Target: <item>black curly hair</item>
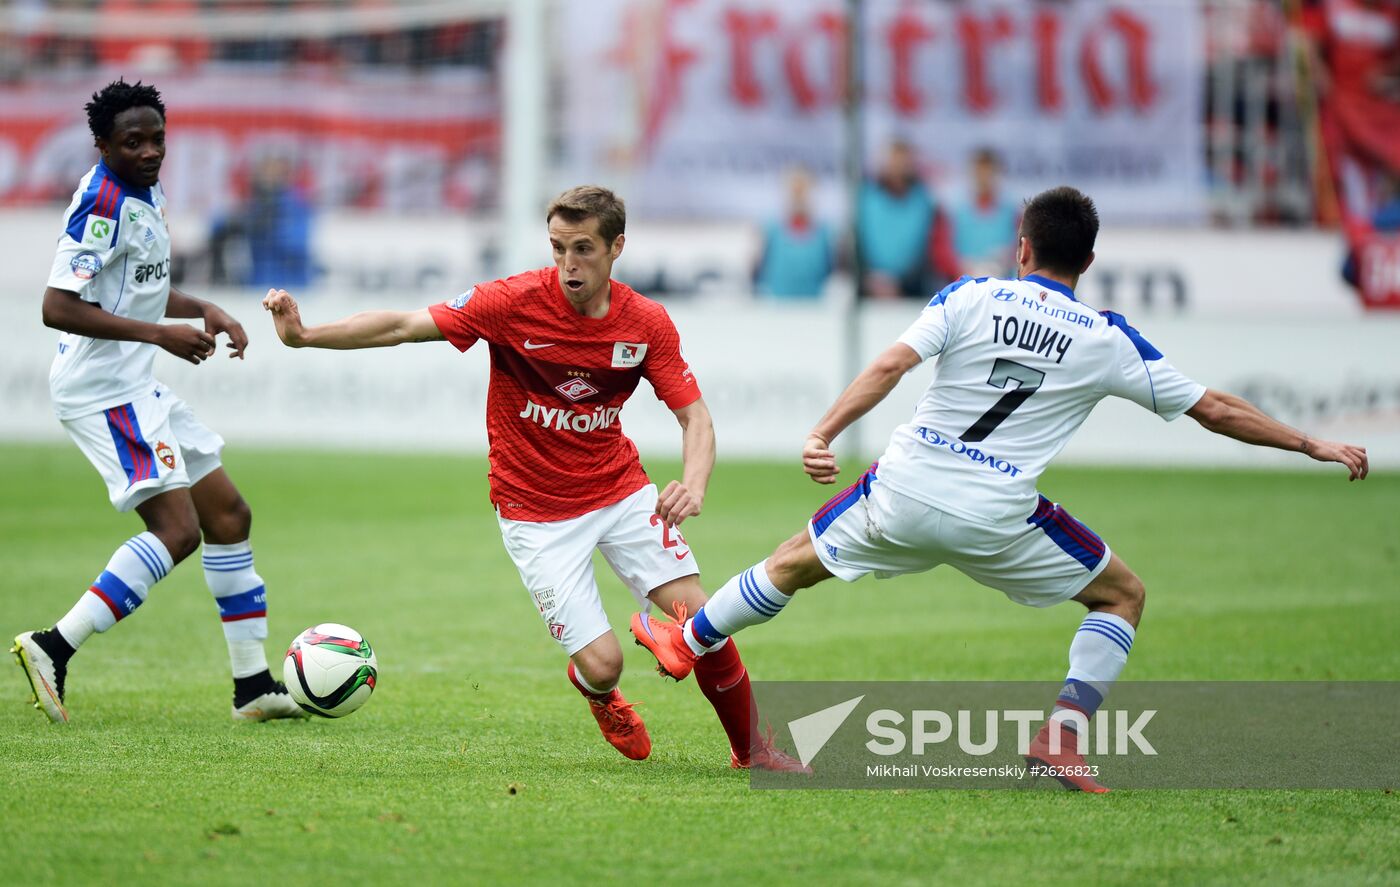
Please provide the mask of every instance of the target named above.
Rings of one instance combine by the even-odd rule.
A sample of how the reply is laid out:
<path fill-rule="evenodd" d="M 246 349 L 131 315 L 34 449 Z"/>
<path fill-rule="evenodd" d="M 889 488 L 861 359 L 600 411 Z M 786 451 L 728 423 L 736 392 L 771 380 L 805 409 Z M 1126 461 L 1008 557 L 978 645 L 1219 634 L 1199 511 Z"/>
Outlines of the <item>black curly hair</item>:
<path fill-rule="evenodd" d="M 128 84 L 121 78 L 93 94 L 92 101 L 85 105 L 90 130 L 96 139 L 105 139 L 112 135 L 116 116 L 130 108 L 147 107 L 156 109 L 164 120 L 166 111 L 159 92 L 153 85 L 146 85 L 139 81 L 134 84 Z"/>

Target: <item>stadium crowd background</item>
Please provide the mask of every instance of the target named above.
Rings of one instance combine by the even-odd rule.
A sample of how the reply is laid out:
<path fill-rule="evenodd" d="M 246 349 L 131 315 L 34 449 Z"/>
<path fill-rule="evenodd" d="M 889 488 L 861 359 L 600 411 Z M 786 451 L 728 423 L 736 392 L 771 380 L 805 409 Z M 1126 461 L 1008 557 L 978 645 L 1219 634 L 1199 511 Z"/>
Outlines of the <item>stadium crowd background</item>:
<path fill-rule="evenodd" d="M 1388 0 L 1159 0 L 1143 3 L 1019 0 L 997 4 L 855 0 L 786 5 L 774 0 L 646 0 L 475 2 L 123 0 L 16 0 L 0 11 L 0 233 L 8 247 L 0 274 L 12 338 L 43 339 L 36 307 L 58 214 L 95 155 L 81 112 L 86 95 L 117 74 L 160 85 L 170 109 L 170 152 L 162 179 L 170 199 L 176 281 L 192 291 L 242 290 L 245 316 L 268 285 L 286 285 L 333 313 L 341 302 L 424 304 L 547 259 L 537 213 L 553 193 L 585 180 L 615 187 L 629 203 L 628 249 L 617 276 L 673 307 L 695 362 L 704 365 L 705 306 L 726 305 L 772 363 L 794 358 L 771 344 L 790 328 L 808 331 L 807 346 L 831 354 L 831 380 L 769 374 L 766 390 L 710 370 L 721 420 L 726 400 L 764 417 L 777 437 L 907 316 L 913 302 L 960 273 L 1008 273 L 1017 206 L 1038 189 L 1066 181 L 1095 195 L 1105 220 L 1099 261 L 1082 284 L 1086 303 L 1128 312 L 1187 357 L 1214 356 L 1251 316 L 1306 326 L 1315 311 L 1351 325 L 1310 338 L 1322 375 L 1300 368 L 1233 381 L 1287 419 L 1343 421 L 1337 432 L 1400 436 L 1400 370 L 1366 343 L 1384 333 L 1400 297 L 1400 3 Z M 24 406 L 6 437 L 44 436 L 43 349 L 26 343 L 0 359 L 0 379 Z M 1233 364 L 1196 365 L 1198 375 L 1231 371 Z"/>

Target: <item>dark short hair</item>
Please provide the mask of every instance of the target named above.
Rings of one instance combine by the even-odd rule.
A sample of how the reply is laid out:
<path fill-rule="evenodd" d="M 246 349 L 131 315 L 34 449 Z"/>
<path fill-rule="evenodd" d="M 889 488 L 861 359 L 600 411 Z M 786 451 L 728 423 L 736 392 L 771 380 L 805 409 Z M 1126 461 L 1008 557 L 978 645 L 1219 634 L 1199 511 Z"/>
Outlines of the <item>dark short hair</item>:
<path fill-rule="evenodd" d="M 139 81 L 135 84 L 128 84 L 121 78 L 93 94 L 91 101 L 85 105 L 90 130 L 95 138 L 108 138 L 112 133 L 116 117 L 121 113 L 132 108 L 147 107 L 155 109 L 164 121 L 166 110 L 159 92 L 153 85 L 146 85 Z"/>
<path fill-rule="evenodd" d="M 625 232 L 626 214 L 625 203 L 610 190 L 599 186 L 588 185 L 571 188 L 561 194 L 549 205 L 546 216 L 547 224 L 556 214 L 566 222 L 577 224 L 592 218 L 598 219 L 599 234 L 607 245 Z"/>
<path fill-rule="evenodd" d="M 1004 165 L 1000 153 L 995 149 L 987 146 L 983 146 L 974 150 L 972 157 L 973 163 L 988 163 L 994 165 L 1000 170 Z"/>
<path fill-rule="evenodd" d="M 1039 193 L 1026 203 L 1021 222 L 1021 235 L 1028 239 L 1038 265 L 1047 270 L 1069 275 L 1080 274 L 1092 254 L 1099 227 L 1099 218 L 1093 201 L 1077 189 L 1062 185 Z"/>

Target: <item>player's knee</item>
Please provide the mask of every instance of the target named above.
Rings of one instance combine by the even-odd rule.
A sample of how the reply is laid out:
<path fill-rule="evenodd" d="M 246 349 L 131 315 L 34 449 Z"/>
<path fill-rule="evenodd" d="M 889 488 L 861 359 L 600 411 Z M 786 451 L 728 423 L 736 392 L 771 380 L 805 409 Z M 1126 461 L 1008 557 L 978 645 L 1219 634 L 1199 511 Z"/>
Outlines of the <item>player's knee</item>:
<path fill-rule="evenodd" d="M 207 541 L 216 544 L 231 544 L 244 541 L 250 537 L 252 518 L 251 508 L 241 496 L 237 496 L 228 506 L 216 514 L 200 516 L 201 529 Z"/>
<path fill-rule="evenodd" d="M 1143 611 L 1145 600 L 1145 586 L 1141 579 L 1134 573 L 1126 570 L 1126 574 L 1119 583 L 1118 594 L 1122 606 L 1130 610 L 1134 616 L 1130 620 L 1135 626 Z"/>
<path fill-rule="evenodd" d="M 610 688 L 616 686 L 620 680 L 623 668 L 623 658 L 622 653 L 620 649 L 589 657 L 585 663 L 575 663 L 590 686 L 597 688 Z"/>
<path fill-rule="evenodd" d="M 201 536 L 197 523 L 193 520 L 174 520 L 160 526 L 150 529 L 164 544 L 174 563 L 179 563 L 193 554 L 200 544 Z"/>
<path fill-rule="evenodd" d="M 179 563 L 195 552 L 201 542 L 201 532 L 198 516 L 189 497 L 172 493 L 156 497 L 137 508 L 138 512 L 144 520 L 147 530 L 159 539 L 175 563 Z"/>
<path fill-rule="evenodd" d="M 780 591 L 789 595 L 818 583 L 830 575 L 817 556 L 807 533 L 803 531 L 780 545 L 768 559 L 765 568 L 769 578 Z"/>

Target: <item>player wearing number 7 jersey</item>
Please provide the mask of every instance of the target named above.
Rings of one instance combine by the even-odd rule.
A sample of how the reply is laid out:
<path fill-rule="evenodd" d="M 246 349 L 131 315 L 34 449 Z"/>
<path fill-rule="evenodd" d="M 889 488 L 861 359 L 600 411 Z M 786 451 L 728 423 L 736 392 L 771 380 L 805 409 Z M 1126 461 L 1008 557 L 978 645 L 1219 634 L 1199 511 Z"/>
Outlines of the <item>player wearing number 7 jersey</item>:
<path fill-rule="evenodd" d="M 937 294 L 907 331 L 856 378 L 807 437 L 803 468 L 819 483 L 833 483 L 839 470 L 829 445 L 842 431 L 886 397 L 908 370 L 937 355 L 937 372 L 909 422 L 896 428 L 880 461 L 815 513 L 806 530 L 780 546 L 771 557 L 730 580 L 683 627 L 635 617 L 632 631 L 677 680 L 733 632 L 775 617 L 797 591 L 834 576 L 852 582 L 871 572 L 881 578 L 949 565 L 1021 604 L 1043 607 L 1074 599 L 1089 609 L 1069 648 L 1069 671 L 1049 720 L 1029 747 L 1028 759 L 1061 772 L 1079 772 L 1083 762 L 1075 742 L 1127 662 L 1145 599 L 1143 584 L 1094 532 L 1035 491 L 1038 478 L 1102 398 L 1111 394 L 1128 399 L 1170 421 L 1185 413 L 1210 430 L 1252 444 L 1292 450 L 1348 467 L 1351 479 L 1365 478 L 1368 467 L 1364 448 L 1317 440 L 1275 421 L 1242 399 L 1202 387 L 1179 372 L 1119 314 L 1095 311 L 1076 300 L 1073 288 L 1092 260 L 1099 219 L 1091 199 L 1065 186 L 1036 195 L 1025 207 L 1017 252 L 1019 279 L 963 278 Z M 1063 777 L 1070 789 L 1105 791 L 1092 777 Z"/>
<path fill-rule="evenodd" d="M 646 759 L 652 744 L 642 720 L 618 690 L 623 654 L 603 609 L 592 567 L 592 552 L 599 551 L 642 606 L 654 604 L 680 616 L 705 602 L 696 562 L 678 527 L 685 519 L 699 514 L 714 460 L 714 434 L 708 410 L 680 349 L 678 332 L 662 307 L 609 277 L 624 244 L 625 211 L 622 201 L 605 188 L 579 187 L 563 193 L 545 212 L 556 265 L 477 286 L 444 303 L 413 312 L 364 312 L 335 322 L 304 328 L 295 301 L 284 291 L 269 292 L 265 302 L 283 342 L 294 347 L 353 349 L 445 340 L 463 352 L 483 339 L 492 358 L 487 407 L 491 493 L 505 546 L 551 635 L 570 658 L 567 676 L 587 701 L 606 739 L 628 758 Z M 734 643 L 716 649 L 696 677 L 729 737 L 733 768 L 807 769 L 765 742 L 752 743 L 753 709 L 748 676 Z M 619 412 L 643 377 L 673 412 L 683 430 L 684 475 L 658 494 L 641 465 L 635 445 L 622 433 Z"/>

